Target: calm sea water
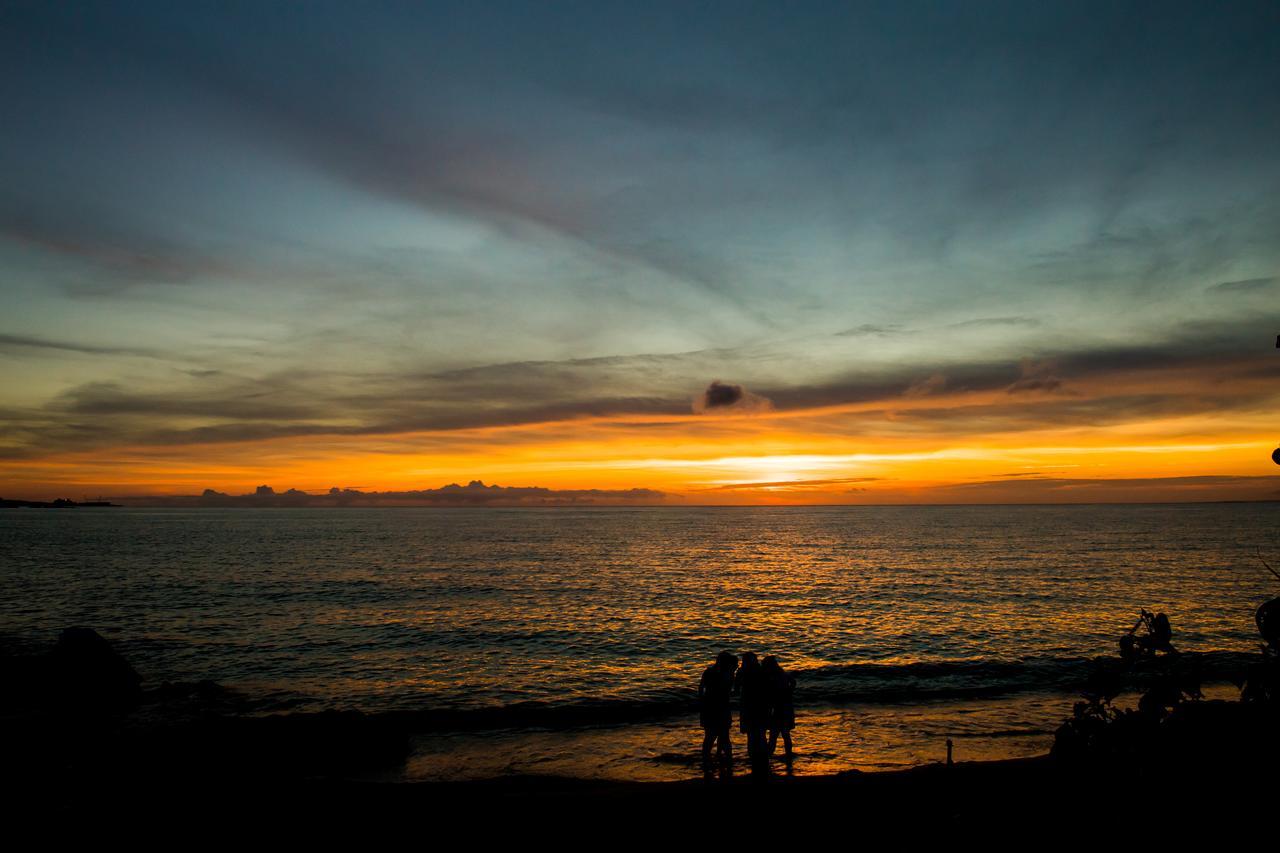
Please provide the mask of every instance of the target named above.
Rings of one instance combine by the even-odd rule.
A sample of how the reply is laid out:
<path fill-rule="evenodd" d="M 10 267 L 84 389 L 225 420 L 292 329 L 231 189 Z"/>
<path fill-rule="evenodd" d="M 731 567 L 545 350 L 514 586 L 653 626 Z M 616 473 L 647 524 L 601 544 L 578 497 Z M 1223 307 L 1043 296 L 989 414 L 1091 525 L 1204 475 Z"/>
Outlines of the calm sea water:
<path fill-rule="evenodd" d="M 279 707 L 446 710 L 441 731 L 424 735 L 406 773 L 416 777 L 471 776 L 520 771 L 667 779 L 689 774 L 696 717 L 689 704 L 701 670 L 721 648 L 777 655 L 798 677 L 800 767 L 812 771 L 933 761 L 945 736 L 957 737 L 969 758 L 1044 750 L 1091 656 L 1110 654 L 1141 606 L 1170 614 L 1178 646 L 1196 651 L 1243 652 L 1257 649 L 1252 610 L 1280 586 L 1260 565 L 1255 552 L 1280 556 L 1279 504 L 1138 506 L 789 508 L 97 510 L 0 512 L 0 630 L 11 643 L 49 642 L 65 625 L 91 625 L 113 641 L 149 681 L 212 679 Z"/>

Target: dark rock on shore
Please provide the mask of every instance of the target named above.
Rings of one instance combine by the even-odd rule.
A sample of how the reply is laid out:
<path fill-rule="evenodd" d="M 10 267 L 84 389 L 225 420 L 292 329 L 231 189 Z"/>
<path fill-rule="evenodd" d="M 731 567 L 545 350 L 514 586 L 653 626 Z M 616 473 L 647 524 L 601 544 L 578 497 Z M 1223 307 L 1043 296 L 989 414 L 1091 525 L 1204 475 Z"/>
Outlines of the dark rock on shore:
<path fill-rule="evenodd" d="M 285 714 L 260 717 L 218 716 L 161 731 L 138 732 L 132 739 L 138 756 L 149 754 L 157 763 L 176 764 L 179 771 L 188 771 L 192 765 L 204 768 L 204 772 L 238 774 L 248 769 L 260 775 L 284 777 L 315 776 L 346 776 L 396 766 L 407 757 L 410 733 L 389 721 L 355 711 L 326 711 L 308 714 Z"/>
<path fill-rule="evenodd" d="M 91 628 L 73 627 L 63 630 L 48 659 L 47 685 L 50 699 L 67 710 L 120 710 L 135 707 L 140 697 L 142 678 L 130 664 L 100 635 Z"/>
<path fill-rule="evenodd" d="M 409 733 L 403 720 L 353 711 L 256 715 L 254 702 L 212 681 L 166 683 L 144 690 L 142 676 L 100 635 L 90 628 L 76 627 L 64 629 L 51 649 L 0 656 L 0 681 L 7 687 L 0 711 L 0 745 L 14 774 L 40 779 L 74 778 L 109 766 L 117 779 L 179 778 L 213 780 L 245 777 L 283 779 L 350 776 L 395 766 L 407 757 Z"/>
<path fill-rule="evenodd" d="M 141 696 L 141 677 L 107 640 L 90 628 L 72 627 L 63 630 L 53 648 L 41 653 L 6 655 L 0 663 L 0 678 L 6 686 L 4 712 L 35 711 L 60 715 L 90 715 L 126 711 L 136 706 Z"/>

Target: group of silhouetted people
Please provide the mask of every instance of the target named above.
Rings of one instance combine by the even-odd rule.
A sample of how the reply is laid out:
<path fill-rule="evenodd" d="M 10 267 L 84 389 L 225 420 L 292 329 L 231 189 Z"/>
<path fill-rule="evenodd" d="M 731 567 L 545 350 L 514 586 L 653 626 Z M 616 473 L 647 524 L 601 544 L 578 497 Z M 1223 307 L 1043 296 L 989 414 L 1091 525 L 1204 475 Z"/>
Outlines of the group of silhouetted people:
<path fill-rule="evenodd" d="M 774 656 L 767 656 L 760 662 L 752 651 L 742 653 L 740 667 L 738 656 L 723 651 L 703 673 L 699 687 L 701 725 L 704 730 L 702 753 L 704 760 L 710 761 L 713 749 L 720 760 L 732 762 L 731 722 L 731 704 L 734 694 L 739 697 L 739 729 L 747 737 L 748 757 L 754 766 L 766 761 L 775 752 L 778 736 L 783 738 L 786 759 L 790 761 L 792 754 L 791 730 L 795 727 L 794 698 L 795 678 L 784 670 Z"/>

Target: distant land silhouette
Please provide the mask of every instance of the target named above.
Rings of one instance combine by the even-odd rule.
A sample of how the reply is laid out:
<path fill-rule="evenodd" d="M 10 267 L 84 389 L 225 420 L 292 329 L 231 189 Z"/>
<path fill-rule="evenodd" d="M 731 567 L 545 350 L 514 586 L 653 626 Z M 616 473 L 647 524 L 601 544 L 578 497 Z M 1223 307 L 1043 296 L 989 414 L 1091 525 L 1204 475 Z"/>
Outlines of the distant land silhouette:
<path fill-rule="evenodd" d="M 83 507 L 109 507 L 120 506 L 101 499 L 94 501 L 75 501 L 64 498 L 60 498 L 53 501 L 41 501 L 21 500 L 0 498 L 0 508 L 53 508 L 57 509 Z"/>
<path fill-rule="evenodd" d="M 279 493 L 269 485 L 258 486 L 255 492 L 237 495 L 206 489 L 200 495 L 136 496 L 114 498 L 126 505 L 140 506 L 211 507 L 322 507 L 345 506 L 556 506 L 592 505 L 618 506 L 663 504 L 670 496 L 663 492 L 644 488 L 617 490 L 587 489 L 560 490 L 543 487 L 506 487 L 473 480 L 464 486 L 454 483 L 439 488 L 380 492 L 334 487 L 325 492 L 314 493 L 291 488 Z"/>

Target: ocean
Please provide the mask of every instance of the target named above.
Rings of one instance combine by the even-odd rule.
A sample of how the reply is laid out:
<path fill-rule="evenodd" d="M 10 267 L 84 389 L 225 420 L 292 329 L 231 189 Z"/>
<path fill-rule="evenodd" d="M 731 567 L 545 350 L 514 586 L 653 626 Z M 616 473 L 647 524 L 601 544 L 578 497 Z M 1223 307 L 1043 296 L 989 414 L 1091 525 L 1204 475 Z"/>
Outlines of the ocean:
<path fill-rule="evenodd" d="M 1178 648 L 1199 652 L 1224 671 L 1259 646 L 1252 611 L 1280 589 L 1256 555 L 1280 557 L 1276 503 L 1179 505 L 468 509 L 464 508 L 0 510 L 0 636 L 15 647 L 49 644 L 63 626 L 89 625 L 111 640 L 150 683 L 211 679 L 247 697 L 255 713 L 346 708 L 371 712 L 430 712 L 399 778 L 456 779 L 527 773 L 627 779 L 676 779 L 699 774 L 695 690 L 702 670 L 720 650 L 775 655 L 797 678 L 796 774 L 896 767 L 941 760 L 950 737 L 958 760 L 1029 755 L 1047 750 L 1095 656 L 1110 655 L 1141 607 L 1170 614 Z"/>

